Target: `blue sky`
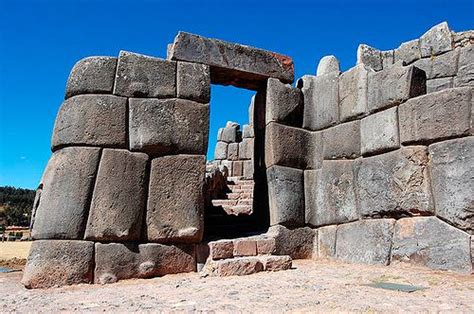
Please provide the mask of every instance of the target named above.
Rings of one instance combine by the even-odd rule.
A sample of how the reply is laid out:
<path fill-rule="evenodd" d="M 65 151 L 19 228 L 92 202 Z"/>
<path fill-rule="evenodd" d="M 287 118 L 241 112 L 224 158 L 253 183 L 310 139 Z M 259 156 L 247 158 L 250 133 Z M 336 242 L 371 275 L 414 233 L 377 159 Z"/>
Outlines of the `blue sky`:
<path fill-rule="evenodd" d="M 474 1 L 267 1 L 144 1 L 38 0 L 34 1 L 0 0 L 0 185 L 35 188 L 50 155 L 50 139 L 55 117 L 64 96 L 65 85 L 70 69 L 77 60 L 90 55 L 118 55 L 119 50 L 127 50 L 165 58 L 167 43 L 171 42 L 179 30 L 250 45 L 285 54 L 294 58 L 296 77 L 314 73 L 319 59 L 326 54 L 336 54 L 344 71 L 355 64 L 358 43 L 365 43 L 381 49 L 395 48 L 402 42 L 418 37 L 433 25 L 446 20 L 452 29 L 459 31 L 474 28 Z M 252 92 L 228 87 L 213 86 L 211 106 L 210 158 L 215 144 L 217 129 L 231 119 L 242 124 L 247 122 L 247 109 Z"/>

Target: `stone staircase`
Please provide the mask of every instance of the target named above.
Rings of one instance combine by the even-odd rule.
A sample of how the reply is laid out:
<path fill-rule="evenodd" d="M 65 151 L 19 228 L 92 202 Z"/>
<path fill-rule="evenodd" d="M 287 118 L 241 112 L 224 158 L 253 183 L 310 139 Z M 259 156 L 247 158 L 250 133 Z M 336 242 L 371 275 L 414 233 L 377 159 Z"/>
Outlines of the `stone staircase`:
<path fill-rule="evenodd" d="M 212 205 L 215 207 L 221 207 L 227 215 L 232 215 L 238 216 L 245 215 L 251 215 L 253 212 L 253 199 L 254 181 L 251 179 L 246 179 L 243 177 L 227 177 L 227 184 L 228 190 L 225 194 L 223 199 L 216 199 L 212 200 Z"/>

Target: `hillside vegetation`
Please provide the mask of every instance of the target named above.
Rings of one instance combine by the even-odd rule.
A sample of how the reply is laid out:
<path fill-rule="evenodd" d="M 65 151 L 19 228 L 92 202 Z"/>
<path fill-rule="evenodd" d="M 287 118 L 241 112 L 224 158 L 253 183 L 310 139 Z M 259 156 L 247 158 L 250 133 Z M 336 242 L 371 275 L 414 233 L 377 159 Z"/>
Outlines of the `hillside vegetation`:
<path fill-rule="evenodd" d="M 35 191 L 33 190 L 4 186 L 6 187 L 0 187 L 0 225 L 7 225 L 28 226 L 30 221 L 31 213 L 35 195 Z"/>

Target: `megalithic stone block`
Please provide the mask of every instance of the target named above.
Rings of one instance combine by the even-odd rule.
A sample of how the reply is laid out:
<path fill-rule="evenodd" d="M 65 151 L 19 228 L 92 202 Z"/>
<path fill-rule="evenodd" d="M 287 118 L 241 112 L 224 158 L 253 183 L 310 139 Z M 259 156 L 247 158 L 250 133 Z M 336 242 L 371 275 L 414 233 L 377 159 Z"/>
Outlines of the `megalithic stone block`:
<path fill-rule="evenodd" d="M 297 85 L 302 90 L 304 103 L 303 128 L 311 130 L 318 130 L 336 124 L 339 120 L 339 103 L 338 80 L 338 74 L 327 74 L 329 75 L 314 76 L 306 75 L 299 79 Z"/>
<path fill-rule="evenodd" d="M 203 189 L 205 170 L 205 156 L 181 155 L 156 158 L 152 160 L 146 221 L 147 227 L 147 240 L 154 242 L 200 242 L 203 232 L 203 208 L 204 204 L 203 195 Z"/>
<path fill-rule="evenodd" d="M 218 137 L 218 141 L 222 141 L 228 143 L 232 143 L 239 142 L 241 138 L 240 129 L 240 125 L 236 123 L 229 121 L 228 122 L 225 128 L 223 128 L 219 129 Z"/>
<path fill-rule="evenodd" d="M 164 155 L 173 153 L 194 154 L 205 154 L 207 150 L 209 126 L 209 105 L 181 99 L 170 99 L 162 100 L 158 99 L 130 98 L 129 101 L 130 113 L 129 117 L 130 143 L 130 150 L 144 152 L 154 156 Z"/>
<path fill-rule="evenodd" d="M 393 107 L 366 117 L 361 120 L 360 128 L 361 152 L 364 155 L 371 154 L 393 150 L 399 148 L 400 144 L 398 125 L 398 116 L 397 107 Z"/>
<path fill-rule="evenodd" d="M 383 68 L 386 68 L 394 64 L 394 50 L 389 50 L 387 51 L 381 51 L 382 58 Z"/>
<path fill-rule="evenodd" d="M 176 62 L 120 50 L 117 67 L 114 89 L 114 94 L 120 96 L 133 97 L 168 98 L 176 97 Z"/>
<path fill-rule="evenodd" d="M 429 146 L 430 160 L 430 170 L 433 194 L 436 210 L 436 214 L 444 220 L 469 233 L 474 235 L 474 216 L 472 213 L 472 204 L 474 204 L 474 186 L 473 182 L 474 174 L 474 137 L 471 136 L 458 139 L 451 140 L 433 144 Z"/>
<path fill-rule="evenodd" d="M 453 49 L 453 40 L 452 35 L 447 22 L 443 22 L 434 26 L 424 34 L 420 38 L 420 48 L 422 57 L 429 57 L 440 54 L 444 52 L 449 51 Z"/>
<path fill-rule="evenodd" d="M 362 63 L 341 74 L 339 78 L 339 91 L 340 107 L 339 111 L 340 115 L 340 120 L 344 121 L 366 115 L 368 112 L 367 98 L 368 86 L 368 75 L 369 71 Z"/>
<path fill-rule="evenodd" d="M 232 85 L 239 87 L 256 90 L 264 85 L 267 79 L 271 77 L 279 79 L 285 83 L 292 83 L 294 78 L 294 67 L 292 59 L 286 56 L 271 52 L 243 45 L 231 43 L 216 39 L 210 39 L 201 36 L 183 32 L 179 32 L 174 41 L 170 54 L 171 60 L 194 62 L 209 65 L 211 69 L 211 82 L 215 84 Z"/>
<path fill-rule="evenodd" d="M 372 112 L 402 103 L 410 98 L 416 97 L 426 93 L 426 76 L 425 72 L 413 66 L 403 67 L 400 62 L 388 68 L 378 72 L 370 72 L 368 76 L 368 107 L 370 112 Z"/>
<path fill-rule="evenodd" d="M 474 45 L 470 45 L 460 49 L 458 68 L 457 75 L 454 80 L 454 87 L 470 86 L 474 86 Z"/>
<path fill-rule="evenodd" d="M 470 236 L 466 233 L 446 223 L 435 217 L 415 217 L 413 218 L 405 218 L 398 220 L 395 226 L 392 251 L 391 252 L 392 260 L 421 265 L 436 269 L 455 271 L 466 274 L 470 274 L 472 270 L 472 266 L 470 252 Z"/>
<path fill-rule="evenodd" d="M 295 259 L 307 259 L 312 257 L 316 231 L 308 227 L 304 227 L 291 229 L 285 227 L 281 225 L 276 225 L 270 227 L 267 233 L 267 237 L 275 239 L 275 247 L 272 254 L 279 255 L 288 255 Z"/>
<path fill-rule="evenodd" d="M 335 257 L 336 253 L 336 238 L 337 228 L 336 224 L 331 226 L 321 227 L 317 229 L 318 238 L 317 249 L 318 247 L 317 257 L 322 258 L 331 258 Z"/>
<path fill-rule="evenodd" d="M 472 134 L 472 115 L 471 108 L 474 89 L 468 87 L 445 90 L 412 99 L 399 106 L 400 139 L 402 143 L 425 143 L 452 137 Z"/>
<path fill-rule="evenodd" d="M 439 78 L 435 79 L 427 80 L 426 84 L 427 86 L 427 93 L 431 93 L 436 92 L 450 88 L 453 88 L 454 84 L 454 80 L 453 77 L 448 77 L 444 78 Z"/>
<path fill-rule="evenodd" d="M 381 51 L 377 49 L 364 44 L 360 44 L 358 47 L 357 54 L 357 64 L 363 64 L 369 68 L 375 71 L 380 71 L 383 67 Z"/>
<path fill-rule="evenodd" d="M 119 148 L 126 148 L 127 138 L 127 98 L 110 95 L 77 95 L 64 101 L 57 115 L 54 127 L 52 139 L 52 150 L 54 151 L 65 146 L 74 145 L 101 146 Z"/>
<path fill-rule="evenodd" d="M 230 143 L 229 145 L 228 143 L 227 155 L 227 159 L 230 160 L 234 161 L 239 159 L 239 144 L 241 143 Z"/>
<path fill-rule="evenodd" d="M 177 62 L 177 97 L 179 98 L 188 99 L 203 103 L 209 103 L 210 99 L 210 70 L 209 66 L 203 64 L 183 62 Z"/>
<path fill-rule="evenodd" d="M 132 153 L 126 150 L 104 149 L 100 162 L 85 233 L 85 239 L 89 240 L 104 241 L 126 241 L 139 240 L 141 236 L 143 216 L 144 215 L 146 198 L 146 169 L 148 158 L 147 154 L 139 153 Z"/>
<path fill-rule="evenodd" d="M 65 240 L 38 240 L 33 242 L 23 274 L 22 283 L 27 288 L 46 288 L 84 283 L 92 283 L 94 275 L 93 273 L 94 263 L 94 243 L 87 241 Z"/>
<path fill-rule="evenodd" d="M 254 160 L 246 160 L 242 162 L 242 168 L 243 166 L 242 172 L 242 176 L 246 179 L 253 179 L 254 173 Z M 234 175 L 238 175 L 236 172 L 235 166 L 235 162 L 233 171 Z"/>
<path fill-rule="evenodd" d="M 243 125 L 243 129 L 242 136 L 244 138 L 254 138 L 255 136 L 254 129 L 252 125 Z"/>
<path fill-rule="evenodd" d="M 354 165 L 354 169 L 360 213 L 363 218 L 368 217 L 400 217 L 409 215 L 430 214 L 434 214 L 434 208 L 428 171 L 428 157 L 426 147 L 420 146 L 412 146 L 410 147 L 403 147 L 398 150 L 375 156 L 356 160 Z"/>
<path fill-rule="evenodd" d="M 36 211 L 32 232 L 32 239 L 82 239 L 89 209 L 89 196 L 92 192 L 95 177 L 99 162 L 100 148 L 76 147 L 69 147 L 60 150 L 54 153 L 49 161 L 41 180 L 42 189 L 41 196 L 38 207 Z"/>
<path fill-rule="evenodd" d="M 343 159 L 341 158 L 353 159 L 359 157 L 361 149 L 360 121 L 356 120 L 337 125 L 329 128 L 322 131 L 323 145 L 323 155 L 324 159 Z"/>
<path fill-rule="evenodd" d="M 218 160 L 222 160 L 227 159 L 228 152 L 228 148 L 229 144 L 225 142 L 219 141 L 216 144 L 214 155 L 214 159 Z M 239 144 L 235 143 L 233 144 L 237 144 L 237 145 Z"/>
<path fill-rule="evenodd" d="M 270 225 L 300 226 L 304 225 L 305 216 L 304 201 L 303 174 L 303 170 L 273 165 L 267 169 L 267 176 L 269 196 Z"/>
<path fill-rule="evenodd" d="M 267 124 L 273 121 L 297 127 L 301 127 L 303 118 L 303 102 L 301 90 L 297 88 L 292 88 L 289 84 L 285 84 L 276 79 L 270 78 L 267 83 L 266 102 L 265 106 L 266 110 L 265 118 Z"/>
<path fill-rule="evenodd" d="M 253 159 L 254 155 L 254 138 L 244 138 L 239 144 L 239 159 L 243 160 L 248 159 Z"/>
<path fill-rule="evenodd" d="M 408 65 L 421 58 L 421 52 L 419 42 L 419 40 L 417 39 L 402 43 L 394 52 L 394 61 L 397 62 L 401 61 L 403 64 Z"/>
<path fill-rule="evenodd" d="M 81 60 L 76 63 L 71 71 L 67 83 L 65 99 L 80 94 L 100 94 L 105 93 L 112 94 L 117 63 L 117 58 L 111 57 L 104 57 L 98 56 L 96 57 L 88 57 Z"/>
<path fill-rule="evenodd" d="M 329 74 L 339 74 L 340 70 L 339 67 L 339 63 L 338 59 L 334 56 L 332 55 L 328 55 L 330 56 L 324 56 L 320 61 L 318 65 L 316 74 L 317 76 Z"/>

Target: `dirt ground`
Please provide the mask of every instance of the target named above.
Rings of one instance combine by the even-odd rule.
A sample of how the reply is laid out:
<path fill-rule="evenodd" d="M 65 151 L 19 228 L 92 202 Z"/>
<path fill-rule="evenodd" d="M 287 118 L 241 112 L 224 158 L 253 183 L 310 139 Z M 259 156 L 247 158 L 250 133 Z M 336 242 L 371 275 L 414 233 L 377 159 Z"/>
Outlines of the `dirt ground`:
<path fill-rule="evenodd" d="M 27 290 L 20 284 L 21 272 L 0 274 L 0 312 L 59 311 L 167 311 L 188 312 L 192 311 L 293 312 L 321 312 L 342 311 L 383 312 L 405 311 L 442 312 L 474 312 L 474 276 L 456 274 L 400 264 L 388 266 L 369 266 L 330 261 L 295 260 L 292 270 L 270 273 L 262 273 L 239 277 L 211 277 L 201 278 L 198 273 L 172 275 L 146 280 L 129 280 L 107 285 L 82 285 L 42 290 Z M 366 285 L 376 282 L 387 282 L 411 284 L 426 287 L 427 289 L 410 293 L 370 287 Z"/>
<path fill-rule="evenodd" d="M 8 260 L 13 258 L 26 259 L 30 250 L 32 242 L 30 241 L 13 241 L 9 242 L 0 242 L 0 261 L 3 261 Z"/>

